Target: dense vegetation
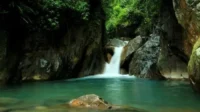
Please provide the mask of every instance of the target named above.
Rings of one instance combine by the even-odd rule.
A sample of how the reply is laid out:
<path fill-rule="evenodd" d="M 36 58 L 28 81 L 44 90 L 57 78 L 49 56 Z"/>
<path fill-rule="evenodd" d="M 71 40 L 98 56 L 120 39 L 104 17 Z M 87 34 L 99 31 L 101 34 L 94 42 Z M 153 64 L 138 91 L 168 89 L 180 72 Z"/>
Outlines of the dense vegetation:
<path fill-rule="evenodd" d="M 77 19 L 88 20 L 90 13 L 90 9 L 89 11 L 90 6 L 88 0 L 20 0 L 9 0 L 7 1 L 3 0 L 0 4 L 0 11 L 1 9 L 0 15 L 1 19 L 5 18 L 7 14 L 14 12 L 19 15 L 22 23 L 28 25 L 30 30 L 54 30 L 58 29 L 60 25 L 59 21 L 63 18 L 61 18 L 62 11 L 68 10 L 74 13 L 70 13 Z M 145 35 L 149 34 L 153 27 L 153 22 L 157 16 L 160 8 L 161 0 L 155 0 L 151 1 L 147 0 L 102 0 L 104 9 L 106 14 L 106 31 L 109 37 L 126 36 L 132 36 L 138 33 Z M 124 31 L 129 33 L 120 35 L 118 32 L 122 31 L 127 30 L 126 28 L 132 29 L 129 31 Z"/>
<path fill-rule="evenodd" d="M 34 78 L 38 80 L 52 80 L 64 78 L 78 77 L 80 73 L 83 77 L 86 74 L 93 74 L 90 72 L 93 72 L 91 68 L 95 66 L 96 63 L 98 63 L 98 67 L 101 69 L 99 61 L 103 60 L 102 55 L 96 55 L 96 53 L 102 54 L 102 44 L 104 39 L 102 39 L 103 23 L 103 13 L 101 5 L 101 0 L 32 0 L 0 0 L 0 39 L 6 41 L 1 41 L 0 52 L 0 83 L 18 83 L 25 80 L 33 80 Z M 48 66 L 46 66 L 47 68 L 41 66 L 41 60 L 45 60 Z M 81 73 L 82 67 L 88 68 L 87 73 Z M 83 61 L 91 61 L 92 59 L 93 64 L 87 63 L 89 65 L 82 65 L 87 62 Z M 87 60 L 86 54 L 89 58 Z M 97 69 L 95 72 L 99 72 Z M 77 74 L 73 76 L 72 74 Z"/>
<path fill-rule="evenodd" d="M 9 19 L 5 17 L 11 13 L 19 14 L 21 22 L 27 26 L 29 26 L 29 29 L 34 30 L 55 30 L 59 28 L 59 21 L 61 18 L 60 12 L 67 10 L 72 10 L 73 12 L 77 12 L 75 16 L 77 16 L 81 18 L 79 19 L 87 20 L 89 15 L 89 5 L 87 0 L 13 0 L 5 1 L 7 0 L 2 0 L 0 3 L 0 14 L 1 19 Z"/>
<path fill-rule="evenodd" d="M 146 35 L 150 33 L 154 27 L 153 24 L 156 19 L 154 18 L 158 17 L 159 11 L 161 4 L 161 0 L 103 0 L 104 2 L 103 6 L 106 13 L 107 19 L 106 24 L 106 28 L 107 32 L 111 37 L 114 36 L 132 36 L 138 33 L 141 34 Z M 123 35 L 119 35 L 118 31 L 123 29 L 129 27 L 130 27 L 131 30 L 128 35 L 127 34 Z"/>

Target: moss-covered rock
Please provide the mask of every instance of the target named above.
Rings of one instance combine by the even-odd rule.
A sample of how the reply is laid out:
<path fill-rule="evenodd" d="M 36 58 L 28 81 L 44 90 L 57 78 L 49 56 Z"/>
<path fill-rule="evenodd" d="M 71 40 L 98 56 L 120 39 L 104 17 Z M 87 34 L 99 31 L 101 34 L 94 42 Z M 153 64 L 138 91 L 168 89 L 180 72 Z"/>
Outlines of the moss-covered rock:
<path fill-rule="evenodd" d="M 200 92 L 200 39 L 199 39 L 194 46 L 191 57 L 190 56 L 190 60 L 188 66 L 188 70 L 190 81 L 195 90 L 198 90 L 196 91 Z"/>
<path fill-rule="evenodd" d="M 200 35 L 200 31 L 199 12 L 198 5 L 200 2 L 199 0 L 173 0 L 173 2 L 175 13 L 179 23 L 184 29 L 184 35 L 182 35 L 186 38 L 183 40 L 184 46 L 183 44 L 183 49 L 185 53 L 189 58 L 192 52 L 193 45 L 195 44 L 198 39 Z"/>
<path fill-rule="evenodd" d="M 188 72 L 191 84 L 193 85 L 194 89 L 200 92 L 200 77 L 199 72 L 200 74 L 199 61 L 199 53 L 200 39 L 199 41 L 200 35 L 200 25 L 199 18 L 200 20 L 199 12 L 200 14 L 199 5 L 200 1 L 198 0 L 173 0 L 173 2 L 175 13 L 179 23 L 184 28 L 184 32 L 183 36 L 186 37 L 183 39 L 183 43 L 184 43 L 182 48 L 185 54 L 190 58 L 188 66 Z"/>

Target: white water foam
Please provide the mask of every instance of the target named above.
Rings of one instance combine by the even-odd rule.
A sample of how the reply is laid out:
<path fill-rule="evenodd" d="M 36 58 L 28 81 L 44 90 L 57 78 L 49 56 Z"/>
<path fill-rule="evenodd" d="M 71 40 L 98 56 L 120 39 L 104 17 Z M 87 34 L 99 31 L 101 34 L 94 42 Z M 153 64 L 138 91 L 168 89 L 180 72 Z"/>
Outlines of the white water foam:
<path fill-rule="evenodd" d="M 114 51 L 114 55 L 113 55 L 109 64 L 107 62 L 105 66 L 105 70 L 103 74 L 104 75 L 110 75 L 108 76 L 113 75 L 120 75 L 120 60 L 123 48 L 124 47 L 115 47 Z"/>
<path fill-rule="evenodd" d="M 125 75 L 120 74 L 120 60 L 123 48 L 124 47 L 115 47 L 114 51 L 114 55 L 113 55 L 109 64 L 107 63 L 106 63 L 104 72 L 103 74 L 99 74 L 91 76 L 84 77 L 82 78 L 78 78 L 78 80 L 90 79 L 103 78 L 135 78 L 135 76 L 131 76 L 127 74 Z M 75 80 L 77 80 L 76 78 Z"/>
<path fill-rule="evenodd" d="M 114 55 L 113 55 L 109 64 L 107 63 L 106 63 L 104 72 L 103 74 L 99 74 L 91 76 L 81 77 L 83 78 L 71 79 L 72 80 L 80 80 L 91 79 L 106 78 L 135 78 L 135 76 L 131 76 L 127 74 L 125 75 L 120 74 L 120 60 L 123 48 L 124 47 L 115 47 L 114 51 Z"/>
<path fill-rule="evenodd" d="M 89 76 L 84 77 L 75 79 L 68 79 L 68 81 L 82 80 L 89 79 L 110 79 L 108 78 L 112 79 L 115 78 L 119 78 L 122 79 L 120 78 L 125 79 L 135 79 L 136 77 L 135 76 L 125 75 L 116 74 L 114 75 L 115 74 L 112 75 L 98 74 L 97 75 Z"/>

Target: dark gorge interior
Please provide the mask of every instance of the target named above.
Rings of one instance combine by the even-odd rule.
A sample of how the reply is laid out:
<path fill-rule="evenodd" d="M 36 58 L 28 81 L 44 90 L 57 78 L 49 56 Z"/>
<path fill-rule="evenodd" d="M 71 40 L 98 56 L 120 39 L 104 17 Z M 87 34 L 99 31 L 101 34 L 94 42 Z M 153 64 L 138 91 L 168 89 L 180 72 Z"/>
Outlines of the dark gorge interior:
<path fill-rule="evenodd" d="M 128 112 L 199 112 L 200 108 L 200 41 L 199 37 L 200 35 L 200 1 L 198 0 L 1 0 L 0 3 L 0 112 L 74 112 L 78 111 L 85 112 L 107 111 Z"/>

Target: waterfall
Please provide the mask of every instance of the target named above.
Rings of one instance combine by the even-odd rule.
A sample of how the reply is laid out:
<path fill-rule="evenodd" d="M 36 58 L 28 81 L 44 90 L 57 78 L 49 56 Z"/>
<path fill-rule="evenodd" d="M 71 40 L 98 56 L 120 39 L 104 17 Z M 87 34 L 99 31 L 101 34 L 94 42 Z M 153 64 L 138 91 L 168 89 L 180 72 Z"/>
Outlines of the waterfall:
<path fill-rule="evenodd" d="M 124 75 L 120 75 L 120 60 L 123 48 L 124 47 L 115 47 L 114 52 L 114 54 L 111 59 L 109 64 L 107 63 L 106 62 L 104 73 L 102 74 L 97 74 L 92 76 L 82 77 L 84 78 L 72 79 L 73 80 L 83 80 L 87 79 L 102 78 L 135 78 L 135 76 L 129 76 L 128 74 Z"/>
<path fill-rule="evenodd" d="M 114 55 L 113 55 L 109 64 L 107 62 L 105 68 L 104 75 L 113 75 L 120 74 L 120 61 L 121 55 L 123 48 L 124 47 L 115 47 L 114 51 Z"/>

